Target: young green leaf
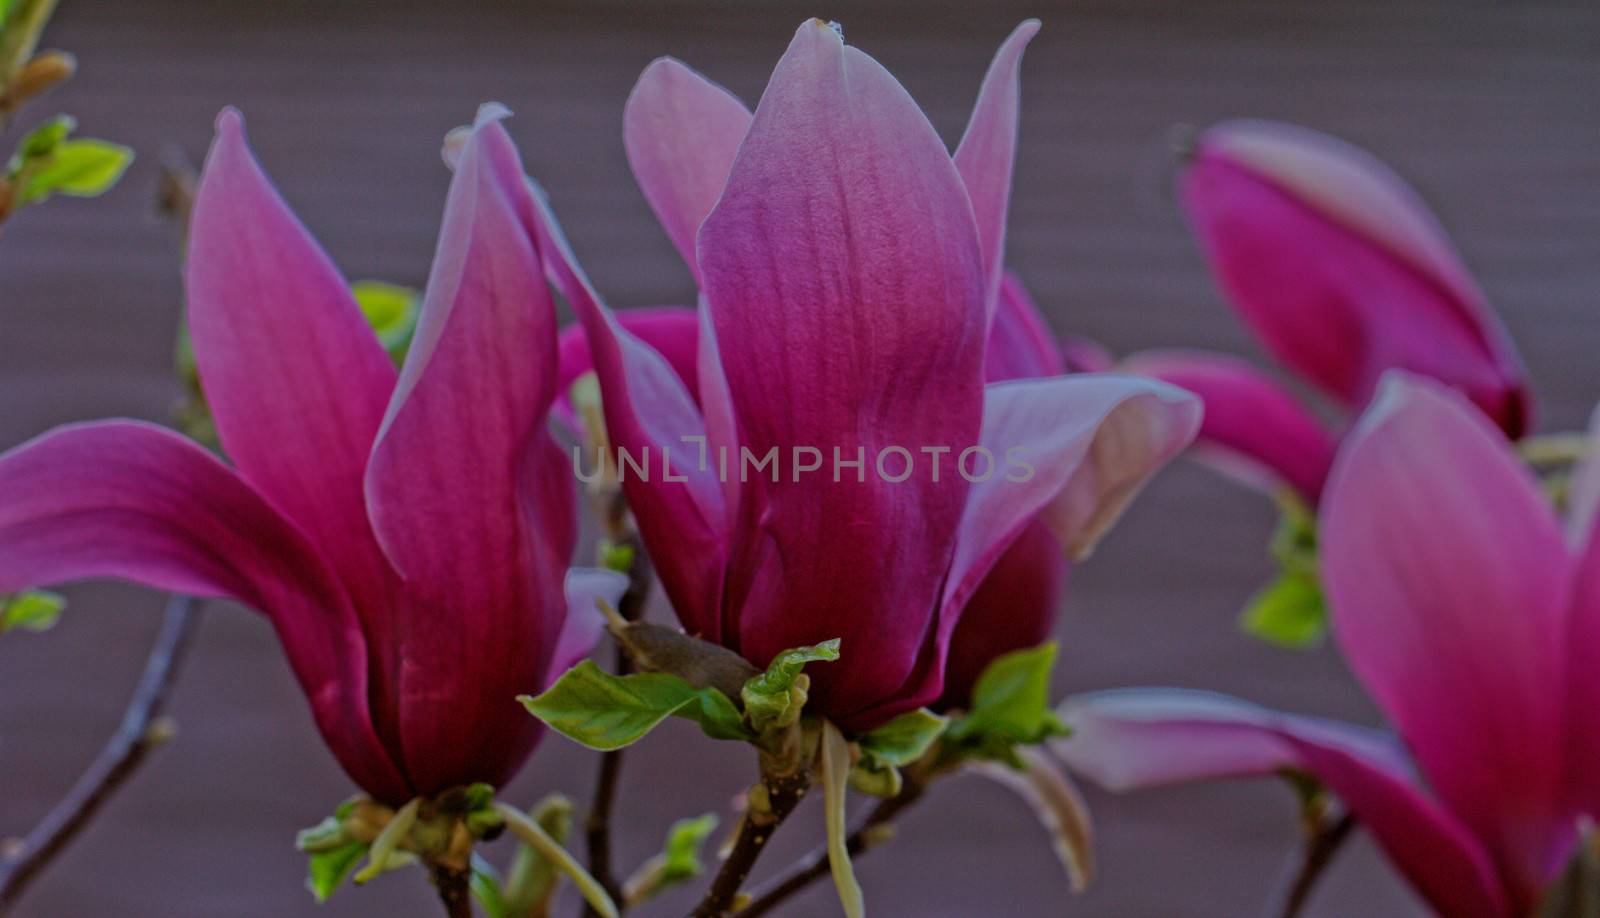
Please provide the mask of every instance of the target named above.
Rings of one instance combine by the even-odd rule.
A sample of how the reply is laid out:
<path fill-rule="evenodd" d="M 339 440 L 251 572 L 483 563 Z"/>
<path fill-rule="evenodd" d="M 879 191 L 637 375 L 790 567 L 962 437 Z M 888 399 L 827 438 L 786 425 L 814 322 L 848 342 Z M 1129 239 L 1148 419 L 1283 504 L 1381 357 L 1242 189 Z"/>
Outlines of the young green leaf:
<path fill-rule="evenodd" d="M 669 829 L 664 847 L 661 885 L 671 885 L 697 876 L 703 872 L 704 866 L 700 857 L 700 850 L 704 842 L 717 827 L 719 821 L 716 813 L 707 813 L 695 818 L 688 818 L 675 821 Z"/>
<path fill-rule="evenodd" d="M 516 918 L 510 909 L 503 892 L 500 874 L 489 862 L 475 852 L 471 858 L 470 890 L 473 898 L 489 918 Z"/>
<path fill-rule="evenodd" d="M 661 673 L 638 673 L 620 677 L 604 671 L 587 659 L 563 675 L 553 686 L 537 697 L 522 696 L 518 698 L 529 712 L 576 742 L 597 750 L 616 750 L 637 741 L 667 717 L 675 715 L 696 721 L 707 735 L 720 739 L 752 739 L 732 701 L 714 689 L 697 689 L 679 677 Z"/>
<path fill-rule="evenodd" d="M 765 672 L 748 680 L 743 687 L 741 694 L 746 714 L 752 727 L 760 734 L 770 727 L 783 727 L 797 718 L 805 700 L 805 691 L 796 684 L 806 663 L 838 660 L 840 639 L 833 639 L 814 645 L 786 650 L 775 656 Z"/>
<path fill-rule="evenodd" d="M 108 191 L 121 177 L 134 157 L 133 151 L 127 147 L 100 140 L 62 140 L 35 165 L 24 164 L 22 173 L 26 178 L 21 187 L 18 203 L 27 204 L 45 200 L 55 193 L 79 197 L 94 197 Z"/>
<path fill-rule="evenodd" d="M 26 591 L 12 596 L 0 595 L 0 634 L 16 628 L 38 633 L 47 630 L 56 624 L 65 606 L 65 598 L 61 595 L 46 591 Z"/>
<path fill-rule="evenodd" d="M 362 280 L 351 284 L 351 291 L 365 318 L 393 360 L 398 364 L 403 361 L 412 339 L 420 311 L 421 294 L 413 289 L 377 280 Z"/>
<path fill-rule="evenodd" d="M 26 135 L 8 165 L 8 176 L 15 178 L 26 162 L 49 156 L 61 142 L 65 140 L 76 127 L 76 120 L 70 116 L 62 114 L 47 120 Z"/>
<path fill-rule="evenodd" d="M 357 864 L 368 849 L 368 845 L 358 841 L 352 841 L 331 849 L 310 853 L 308 859 L 308 875 L 306 884 L 318 903 L 325 903 L 354 870 Z"/>
<path fill-rule="evenodd" d="M 1049 682 L 1058 651 L 1054 641 L 996 658 L 984 671 L 973 689 L 971 709 L 949 727 L 948 734 L 954 740 L 988 746 L 996 744 L 1034 744 L 1052 736 L 1063 735 L 1067 730 L 1049 706 Z"/>
<path fill-rule="evenodd" d="M 858 739 L 858 744 L 864 757 L 872 759 L 878 764 L 897 767 L 907 765 L 921 758 L 949 726 L 949 719 L 923 708 L 903 714 Z"/>
<path fill-rule="evenodd" d="M 854 874 L 849 852 L 846 806 L 846 789 L 850 764 L 849 746 L 842 734 L 831 722 L 824 722 L 820 760 L 824 797 L 827 850 L 830 869 L 846 918 L 865 918 L 864 894 Z"/>
<path fill-rule="evenodd" d="M 1314 572 L 1287 568 L 1277 579 L 1254 596 L 1242 613 L 1239 624 L 1244 631 L 1267 642 L 1291 649 L 1306 649 L 1319 645 L 1327 633 L 1327 613 L 1319 581 Z"/>

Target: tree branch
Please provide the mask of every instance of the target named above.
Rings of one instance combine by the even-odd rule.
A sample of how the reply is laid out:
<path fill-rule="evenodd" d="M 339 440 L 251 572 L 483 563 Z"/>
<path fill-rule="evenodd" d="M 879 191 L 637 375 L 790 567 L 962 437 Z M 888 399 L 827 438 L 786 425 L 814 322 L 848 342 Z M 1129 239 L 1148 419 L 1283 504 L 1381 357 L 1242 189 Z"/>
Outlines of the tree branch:
<path fill-rule="evenodd" d="M 14 904 L 31 882 L 83 830 L 108 798 L 135 772 L 149 751 L 171 736 L 171 728 L 161 716 L 193 635 L 198 617 L 197 601 L 187 596 L 175 596 L 169 601 L 161 630 L 121 724 L 94 762 L 67 794 L 20 843 L 15 850 L 0 859 L 0 914 Z"/>
<path fill-rule="evenodd" d="M 753 802 L 742 820 L 732 848 L 705 897 L 691 914 L 690 918 L 727 918 L 735 913 L 734 907 L 740 890 L 747 879 L 756 861 L 779 826 L 795 809 L 811 786 L 810 773 L 805 767 L 793 773 L 784 775 L 766 775 L 757 789 L 763 798 L 759 807 Z M 737 914 L 743 918 L 748 912 L 740 909 Z"/>
<path fill-rule="evenodd" d="M 1307 839 L 1301 860 L 1281 909 L 1277 914 L 1282 918 L 1296 918 L 1307 903 L 1316 884 L 1353 830 L 1355 823 L 1354 816 L 1347 812 L 1335 820 L 1323 822 Z"/>
<path fill-rule="evenodd" d="M 819 846 L 796 862 L 781 875 L 754 893 L 751 903 L 737 913 L 740 918 L 756 918 L 771 911 L 812 883 L 830 875 L 830 868 L 826 846 Z M 880 801 L 847 839 L 847 848 L 852 858 L 869 851 L 890 836 L 889 827 L 899 814 L 920 800 L 928 787 L 909 772 L 899 795 Z"/>
<path fill-rule="evenodd" d="M 615 903 L 624 903 L 624 895 L 612 864 L 610 822 L 622 766 L 622 750 L 612 750 L 601 754 L 594 798 L 585 819 L 585 831 L 589 870 Z M 605 523 L 615 542 L 632 550 L 632 560 L 628 571 L 629 585 L 618 601 L 618 613 L 627 621 L 635 621 L 642 617 L 649 594 L 653 571 L 641 540 L 629 519 L 625 501 L 618 490 L 612 494 L 605 508 Z M 615 669 L 620 674 L 627 674 L 632 666 L 620 645 L 615 651 Z M 585 915 L 598 916 L 592 907 L 586 905 Z"/>

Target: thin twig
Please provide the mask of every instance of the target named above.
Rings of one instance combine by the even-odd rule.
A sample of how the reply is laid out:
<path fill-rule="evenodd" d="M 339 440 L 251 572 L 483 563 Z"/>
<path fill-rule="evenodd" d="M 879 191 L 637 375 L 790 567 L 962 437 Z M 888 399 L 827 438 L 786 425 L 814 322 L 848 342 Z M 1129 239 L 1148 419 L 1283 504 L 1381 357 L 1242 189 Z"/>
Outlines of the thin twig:
<path fill-rule="evenodd" d="M 439 864 L 435 864 L 430 867 L 431 878 L 448 918 L 473 918 L 470 888 L 471 871 L 450 868 Z"/>
<path fill-rule="evenodd" d="M 594 797 L 585 820 L 585 831 L 589 871 L 615 902 L 624 903 L 622 884 L 617 879 L 611 857 L 611 817 L 621 773 L 622 750 L 613 750 L 601 753 Z M 631 522 L 621 492 L 616 491 L 606 507 L 607 529 L 613 533 L 613 539 L 632 549 L 632 560 L 628 571 L 629 585 L 618 601 L 618 613 L 627 621 L 635 621 L 642 617 L 649 594 L 653 572 L 642 542 Z M 631 664 L 621 647 L 615 651 L 615 668 L 620 675 L 630 671 Z M 599 914 L 590 906 L 586 906 L 586 915 L 593 916 Z"/>
<path fill-rule="evenodd" d="M 1354 816 L 1347 812 L 1337 819 L 1325 822 L 1314 831 L 1306 842 L 1300 862 L 1281 909 L 1276 913 L 1280 918 L 1296 918 L 1308 901 L 1316 884 L 1355 827 Z"/>
<path fill-rule="evenodd" d="M 780 776 L 767 775 L 757 787 L 765 798 L 760 807 L 752 805 L 742 820 L 732 848 L 704 898 L 692 912 L 690 918 L 726 918 L 734 913 L 736 900 L 756 861 L 782 822 L 792 813 L 809 789 L 811 781 L 809 771 L 802 769 L 794 773 Z M 741 918 L 747 912 L 740 910 Z"/>
<path fill-rule="evenodd" d="M 830 867 L 826 846 L 819 846 L 789 867 L 784 873 L 754 893 L 751 903 L 738 912 L 739 918 L 752 918 L 767 913 L 817 880 L 830 876 Z M 925 793 L 926 783 L 908 777 L 898 795 L 880 801 L 847 839 L 847 849 L 852 858 L 865 853 L 890 836 L 889 827 L 898 815 L 920 800 Z"/>
<path fill-rule="evenodd" d="M 10 855 L 0 862 L 0 914 L 13 905 L 39 873 L 86 827 L 101 806 L 133 774 L 150 750 L 171 736 L 171 727 L 161 716 L 192 638 L 199 613 L 195 599 L 174 595 L 167 607 L 163 625 L 132 699 L 118 729 L 88 770 Z"/>

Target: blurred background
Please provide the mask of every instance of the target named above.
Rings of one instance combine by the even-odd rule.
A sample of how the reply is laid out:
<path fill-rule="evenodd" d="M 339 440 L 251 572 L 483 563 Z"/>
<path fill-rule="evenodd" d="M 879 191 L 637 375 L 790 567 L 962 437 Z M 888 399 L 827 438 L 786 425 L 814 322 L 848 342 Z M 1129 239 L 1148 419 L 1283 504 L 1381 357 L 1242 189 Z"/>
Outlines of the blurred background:
<path fill-rule="evenodd" d="M 675 54 L 753 104 L 796 25 L 808 15 L 841 20 L 849 39 L 893 70 L 953 145 L 994 48 L 1021 18 L 1044 20 L 1024 66 L 1022 135 L 1008 253 L 1058 331 L 1090 335 L 1120 352 L 1164 344 L 1253 351 L 1214 290 L 1167 190 L 1172 127 L 1249 114 L 1315 126 L 1369 148 L 1412 180 L 1440 215 L 1517 339 L 1536 379 L 1546 431 L 1579 426 L 1600 390 L 1594 355 L 1600 340 L 1600 7 L 1587 3 L 1107 0 L 1065 3 L 868 2 L 401 2 L 64 0 L 44 44 L 76 52 L 81 74 L 27 114 L 75 113 L 84 133 L 133 145 L 141 158 L 107 198 L 24 209 L 0 235 L 0 448 L 66 421 L 120 415 L 165 421 L 179 392 L 170 367 L 181 293 L 173 235 L 152 213 L 161 150 L 176 145 L 198 162 L 223 104 L 243 108 L 257 152 L 290 201 L 349 276 L 423 286 L 447 180 L 438 141 L 488 98 L 517 112 L 510 126 L 596 282 L 616 306 L 691 302 L 693 284 L 629 176 L 620 140 L 621 107 L 639 70 L 656 55 Z M 21 916 L 432 915 L 437 908 L 419 870 L 393 874 L 317 907 L 302 886 L 306 864 L 291 842 L 351 791 L 319 739 L 265 620 L 222 603 L 211 605 L 171 709 L 181 728 L 23 900 Z M 1093 793 L 1102 874 L 1089 894 L 1074 899 L 1032 814 L 996 785 L 965 778 L 944 783 L 904 821 L 900 838 L 857 865 L 875 915 L 884 916 L 1235 916 L 1261 914 L 1284 886 L 1297 830 L 1290 792 L 1272 782 L 1219 784 L 1118 798 Z M 1241 603 L 1273 572 L 1264 547 L 1275 515 L 1268 502 L 1183 463 L 1159 479 L 1095 558 L 1077 570 L 1060 628 L 1059 692 L 1150 682 L 1217 689 L 1288 709 L 1373 723 L 1377 715 L 1330 648 L 1293 654 L 1245 638 L 1234 624 Z M 67 789 L 116 725 L 159 624 L 162 596 L 118 584 L 73 586 L 70 612 L 53 632 L 0 639 L 0 836 L 23 833 Z M 618 861 L 629 867 L 655 852 L 672 819 L 726 807 L 753 775 L 753 756 L 672 723 L 629 753 L 620 801 Z M 1319 887 L 1310 915 L 1419 915 L 1423 909 L 1359 832 Z M 594 779 L 593 755 L 551 736 L 506 796 L 525 805 L 556 788 L 585 801 Z M 823 816 L 813 803 L 789 822 L 758 877 L 819 841 Z M 783 914 L 833 916 L 835 896 L 822 884 Z M 662 898 L 646 914 L 682 914 L 692 892 Z"/>

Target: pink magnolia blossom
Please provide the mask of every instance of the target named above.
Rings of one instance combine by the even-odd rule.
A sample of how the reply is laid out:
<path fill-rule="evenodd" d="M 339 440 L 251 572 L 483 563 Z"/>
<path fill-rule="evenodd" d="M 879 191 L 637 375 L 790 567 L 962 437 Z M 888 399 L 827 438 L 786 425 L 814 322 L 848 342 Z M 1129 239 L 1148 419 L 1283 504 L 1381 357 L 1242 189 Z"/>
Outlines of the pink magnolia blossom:
<path fill-rule="evenodd" d="M 624 476 L 623 487 L 669 597 L 688 630 L 736 650 L 760 666 L 785 648 L 841 637 L 841 661 L 813 668 L 812 704 L 847 729 L 867 729 L 940 696 L 949 642 L 964 608 L 1000 556 L 1039 518 L 1069 554 L 1085 553 L 1151 473 L 1189 441 L 1200 417 L 1194 398 L 1159 382 L 1116 376 L 1054 377 L 985 384 L 989 331 L 1001 301 L 1003 228 L 1015 134 L 1016 62 L 1037 24 L 1025 23 L 1001 50 L 962 144 L 953 158 L 899 82 L 827 24 L 813 20 L 800 26 L 753 115 L 736 98 L 674 60 L 658 60 L 643 73 L 625 114 L 625 139 L 636 178 L 700 285 L 697 403 L 659 353 L 613 318 L 568 259 L 566 287 L 588 337 L 612 444 L 633 453 L 670 453 L 672 476 Z M 979 446 L 1000 457 L 1018 447 L 1037 472 L 1024 482 L 957 475 L 956 457 Z M 862 471 L 800 473 L 788 463 L 796 447 L 866 463 Z M 915 457 L 914 473 L 899 482 L 875 474 L 874 458 L 897 446 Z M 781 473 L 739 474 L 744 452 L 758 459 L 772 450 L 784 458 Z M 688 442 L 702 439 L 711 460 L 703 465 Z M 945 451 L 939 476 L 926 449 Z"/>
<path fill-rule="evenodd" d="M 1230 305 L 1271 355 L 1351 417 L 1363 410 L 1383 372 L 1396 368 L 1435 378 L 1464 392 L 1514 439 L 1532 426 L 1532 397 L 1514 346 L 1433 215 L 1407 185 L 1375 157 L 1340 140 L 1303 128 L 1261 121 L 1229 121 L 1202 132 L 1180 178 L 1181 198 L 1205 255 Z M 1205 400 L 1208 414 L 1198 442 L 1253 482 L 1287 485 L 1313 505 L 1319 496 L 1336 444 L 1326 425 L 1271 377 L 1231 357 L 1195 352 L 1168 352 L 1132 357 L 1129 367 L 1193 390 Z"/>
<path fill-rule="evenodd" d="M 1220 696 L 1173 690 L 1123 690 L 1069 698 L 1062 711 L 1077 733 L 1056 747 L 1072 767 L 1109 788 L 1126 789 L 1204 778 L 1271 774 L 1285 766 L 1311 773 L 1340 797 L 1420 893 L 1445 916 L 1526 916 L 1574 851 L 1579 815 L 1600 815 L 1600 735 L 1592 721 L 1600 699 L 1600 545 L 1593 530 L 1596 466 L 1581 472 L 1580 502 L 1566 536 L 1539 484 L 1493 422 L 1456 392 L 1432 380 L 1396 371 L 1341 448 L 1322 504 L 1322 571 L 1335 635 L 1354 672 L 1394 723 L 1400 743 L 1381 733 L 1267 710 Z"/>
<path fill-rule="evenodd" d="M 197 193 L 187 271 L 189 318 L 199 371 L 231 468 L 174 432 L 120 419 L 59 428 L 0 457 L 0 590 L 95 577 L 117 577 L 172 591 L 236 599 L 270 618 L 325 740 L 354 782 L 389 805 L 470 782 L 507 781 L 534 748 L 540 728 L 513 700 L 518 693 L 537 691 L 589 649 L 600 632 L 594 597 L 621 589 L 615 575 L 566 570 L 577 533 L 570 467 L 544 426 L 556 387 L 556 318 L 539 255 L 517 208 L 526 191 L 512 142 L 487 108 L 468 140 L 451 187 L 415 341 L 398 372 L 363 319 L 344 279 L 269 183 L 249 149 L 238 112 L 224 111 Z M 508 162 L 518 180 L 504 183 Z"/>

